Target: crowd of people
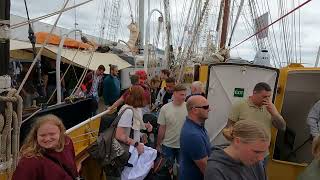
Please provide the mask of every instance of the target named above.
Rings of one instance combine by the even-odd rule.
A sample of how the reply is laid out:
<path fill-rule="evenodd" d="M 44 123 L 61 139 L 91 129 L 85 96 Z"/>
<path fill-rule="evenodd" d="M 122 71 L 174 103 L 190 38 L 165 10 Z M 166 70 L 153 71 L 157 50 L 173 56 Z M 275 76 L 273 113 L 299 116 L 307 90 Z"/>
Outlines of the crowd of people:
<path fill-rule="evenodd" d="M 271 101 L 271 87 L 266 83 L 262 82 L 255 85 L 251 96 L 238 102 L 233 105 L 229 114 L 227 126 L 223 130 L 223 134 L 230 143 L 225 147 L 221 147 L 211 144 L 205 125 L 209 111 L 214 111 L 205 96 L 203 83 L 199 81 L 193 82 L 190 87 L 190 93 L 185 85 L 176 82 L 167 69 L 162 70 L 159 76 L 152 77 L 149 82 L 146 72 L 142 70 L 137 71 L 130 78 L 132 85 L 121 95 L 120 83 L 118 77 L 118 68 L 110 64 L 110 74 L 102 80 L 102 77 L 105 68 L 101 66 L 94 72 L 88 74 L 83 86 L 83 90 L 98 103 L 99 99 L 98 93 L 99 85 L 103 86 L 103 96 L 106 109 L 121 114 L 116 130 L 115 137 L 117 141 L 136 148 L 138 154 L 142 155 L 147 144 L 144 131 L 151 132 L 157 127 L 155 142 L 153 147 L 167 160 L 176 166 L 177 172 L 170 174 L 169 179 L 194 180 L 209 180 L 213 179 L 222 180 L 267 180 L 266 168 L 269 157 L 269 147 L 271 139 L 271 126 L 283 131 L 286 127 L 286 122 Z M 52 114 L 38 118 L 21 149 L 21 158 L 13 176 L 14 180 L 24 179 L 43 180 L 59 179 L 70 180 L 79 177 L 79 168 L 76 168 L 74 150 L 72 141 L 65 133 L 65 129 L 60 119 Z M 319 162 L 320 146 L 319 133 L 314 126 L 312 133 L 314 137 L 313 153 L 316 158 L 309 168 L 298 178 L 311 180 L 310 175 L 319 177 Z M 152 114 L 156 119 L 156 125 L 145 119 L 147 114 Z M 120 179 L 120 177 L 107 173 L 107 179 Z M 310 112 L 309 119 L 317 113 Z"/>

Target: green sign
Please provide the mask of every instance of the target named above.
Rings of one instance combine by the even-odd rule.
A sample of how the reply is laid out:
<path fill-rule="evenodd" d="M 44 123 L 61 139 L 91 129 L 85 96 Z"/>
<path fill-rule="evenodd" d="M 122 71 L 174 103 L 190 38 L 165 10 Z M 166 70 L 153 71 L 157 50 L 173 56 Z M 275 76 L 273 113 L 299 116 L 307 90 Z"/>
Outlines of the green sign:
<path fill-rule="evenodd" d="M 234 97 L 243 97 L 244 95 L 244 88 L 235 88 L 234 91 Z"/>

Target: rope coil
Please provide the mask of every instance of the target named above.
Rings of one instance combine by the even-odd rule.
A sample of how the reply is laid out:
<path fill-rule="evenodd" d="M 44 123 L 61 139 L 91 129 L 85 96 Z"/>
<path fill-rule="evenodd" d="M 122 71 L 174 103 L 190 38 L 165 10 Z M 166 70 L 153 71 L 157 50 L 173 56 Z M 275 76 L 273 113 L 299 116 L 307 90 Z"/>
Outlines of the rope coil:
<path fill-rule="evenodd" d="M 14 171 L 17 164 L 18 159 L 19 145 L 19 141 L 20 129 L 22 118 L 22 105 L 23 101 L 21 97 L 17 93 L 17 89 L 12 89 L 2 92 L 0 98 L 0 106 L 5 108 L 0 111 L 0 172 L 5 174 L 9 174 Z"/>

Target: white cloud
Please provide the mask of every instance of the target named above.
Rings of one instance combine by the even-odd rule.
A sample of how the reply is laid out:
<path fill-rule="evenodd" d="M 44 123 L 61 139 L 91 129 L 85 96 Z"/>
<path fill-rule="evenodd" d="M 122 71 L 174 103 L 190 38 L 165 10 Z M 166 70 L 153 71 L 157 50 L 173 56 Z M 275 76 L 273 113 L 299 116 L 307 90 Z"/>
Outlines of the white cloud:
<path fill-rule="evenodd" d="M 320 7 L 320 0 L 314 0 L 300 9 L 301 17 L 301 49 L 302 61 L 312 65 L 316 57 L 317 49 L 320 44 L 320 36 L 318 37 L 320 26 L 320 21 L 316 21 L 320 15 L 317 9 Z M 111 15 L 111 4 L 112 0 L 95 0 L 76 9 L 78 27 L 86 33 L 99 36 L 101 22 L 104 21 L 106 25 L 107 25 Z M 174 45 L 177 45 L 182 36 L 182 31 L 177 30 L 182 27 L 183 27 L 187 16 L 188 10 L 191 0 L 187 1 L 181 0 L 171 0 L 171 17 L 173 29 L 174 30 L 173 35 Z M 27 0 L 29 12 L 31 18 L 37 17 L 57 10 L 61 8 L 65 0 L 52 0 L 48 1 L 40 0 Z M 118 33 L 118 39 L 128 40 L 129 31 L 126 27 L 130 22 L 130 13 L 128 1 L 119 1 L 122 2 L 120 10 L 122 16 Z M 252 41 L 247 41 L 236 48 L 230 53 L 234 56 L 239 56 L 245 59 L 252 60 L 255 54 Z M 234 45 L 243 40 L 250 35 L 245 29 L 243 17 L 241 18 L 238 25 L 231 44 Z M 75 18 L 75 11 L 73 10 L 64 13 L 57 25 L 71 29 L 74 28 Z M 26 17 L 24 2 L 21 0 L 11 0 L 12 4 L 11 9 L 12 13 L 21 16 Z M 274 27 L 278 49 L 282 55 L 281 56 L 282 61 L 285 61 L 284 54 L 283 39 L 280 38 L 280 29 L 279 24 L 275 24 Z M 213 0 L 212 2 L 213 6 L 210 13 L 212 17 L 209 21 L 210 29 L 215 29 L 216 23 L 216 18 L 218 11 L 219 1 Z M 272 19 L 274 22 L 279 16 L 279 0 L 268 0 L 270 7 Z M 155 14 L 151 20 L 151 41 L 155 36 L 158 14 Z M 157 8 L 163 11 L 163 5 L 159 5 L 160 0 L 150 0 L 152 4 L 151 3 L 150 9 Z M 298 6 L 298 1 L 301 3 L 305 0 L 291 0 L 293 1 L 280 1 L 285 3 L 289 10 L 293 8 L 292 2 L 295 2 L 294 6 Z M 260 7 L 260 13 L 267 11 L 266 0 L 256 0 Z M 139 0 L 130 0 L 133 13 L 133 16 L 136 16 L 136 2 Z M 102 19 L 103 4 L 107 3 L 107 11 L 105 19 Z M 43 21 L 52 24 L 55 20 L 56 16 Z M 164 41 L 164 34 L 161 34 L 160 41 Z M 249 11 L 246 10 L 247 17 L 250 21 Z M 76 0 L 76 4 L 85 1 L 83 0 Z M 75 1 L 71 0 L 69 6 L 73 5 Z M 299 16 L 298 11 L 296 11 L 296 20 Z M 272 40 L 274 41 L 273 35 L 270 34 Z M 236 0 L 237 4 L 239 4 L 240 0 Z M 147 18 L 146 12 L 145 14 L 145 22 Z M 288 16 L 288 19 L 292 19 L 292 16 Z M 106 31 L 105 35 L 110 32 Z M 145 9 L 147 9 L 147 5 L 145 5 Z"/>

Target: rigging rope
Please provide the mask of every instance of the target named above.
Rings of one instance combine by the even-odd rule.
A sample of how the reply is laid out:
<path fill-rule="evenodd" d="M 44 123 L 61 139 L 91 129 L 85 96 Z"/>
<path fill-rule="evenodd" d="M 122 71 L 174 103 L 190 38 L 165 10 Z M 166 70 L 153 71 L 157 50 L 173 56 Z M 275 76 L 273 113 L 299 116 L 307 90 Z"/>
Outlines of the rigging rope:
<path fill-rule="evenodd" d="M 202 26 L 202 20 L 206 11 L 208 7 L 209 1 L 211 0 L 205 0 L 203 8 L 200 14 L 199 20 L 195 26 L 194 25 L 193 35 L 191 40 L 190 45 L 187 52 L 187 58 L 182 59 L 181 62 L 180 70 L 178 78 L 178 82 L 180 83 L 184 74 L 184 69 L 186 60 L 191 58 L 192 49 L 194 45 L 195 41 L 197 38 L 199 30 L 201 30 Z"/>
<path fill-rule="evenodd" d="M 32 63 L 29 68 L 29 69 L 24 78 L 17 91 L 17 94 L 19 94 L 23 87 L 31 72 L 35 64 L 39 58 L 50 37 L 60 18 L 69 1 L 70 0 L 66 0 L 63 6 L 59 12 L 59 14 L 56 20 L 49 33 L 41 47 L 37 55 L 34 59 Z"/>
<path fill-rule="evenodd" d="M 257 32 L 245 39 L 229 49 L 232 49 L 240 45 L 246 41 L 250 39 L 266 29 L 276 23 L 282 19 L 283 19 L 290 14 L 298 9 L 302 7 L 311 1 L 312 0 L 308 0 L 306 1 L 290 11 L 284 15 L 279 18 L 275 21 L 261 29 Z"/>
<path fill-rule="evenodd" d="M 254 8 L 254 4 L 251 2 L 252 0 L 247 1 L 249 2 L 249 7 L 252 19 L 252 24 L 254 25 L 253 28 L 253 32 L 256 32 L 255 22 L 255 18 L 259 17 L 256 15 L 256 12 Z M 258 49 L 262 48 L 260 46 L 259 40 L 257 36 L 255 36 L 255 37 L 257 44 L 257 49 Z"/>
<path fill-rule="evenodd" d="M 80 49 L 80 46 L 79 46 L 76 52 L 67 68 L 60 80 L 60 84 L 61 83 L 65 76 L 68 72 L 69 69 L 73 63 L 75 58 L 78 53 Z M 57 90 L 57 88 L 55 88 L 55 89 L 48 100 L 46 104 L 50 103 L 50 102 L 55 94 Z"/>
<path fill-rule="evenodd" d="M 178 46 L 180 49 L 182 47 L 186 33 L 185 34 L 186 29 L 188 31 L 187 25 L 188 27 L 189 19 L 191 14 L 191 10 L 194 2 L 194 0 L 192 0 L 191 5 L 190 3 L 190 7 L 188 13 L 188 14 L 185 25 L 183 28 L 185 28 L 183 30 L 183 34 L 179 45 Z M 178 56 L 179 58 L 179 55 Z"/>
<path fill-rule="evenodd" d="M 285 53 L 286 55 L 286 60 L 288 65 L 290 62 L 289 48 L 287 47 L 288 45 L 288 40 L 287 36 L 289 33 L 287 31 L 286 26 L 287 28 L 287 23 L 286 19 L 281 19 L 282 30 L 282 34 L 284 41 L 283 41 Z M 284 3 L 286 2 L 280 1 L 280 6 L 281 10 L 280 14 L 281 16 L 285 13 L 284 6 L 285 6 Z"/>
<path fill-rule="evenodd" d="M 267 38 L 261 39 L 259 40 L 263 41 L 263 45 L 265 49 L 266 48 L 270 51 L 271 55 L 272 57 L 273 55 L 273 59 L 272 59 L 275 66 L 278 64 L 279 68 L 281 66 L 280 63 L 280 57 L 278 60 L 274 51 L 274 50 L 272 42 L 272 40 L 268 34 Z M 268 13 L 268 17 L 270 17 L 270 21 L 272 21 L 270 9 L 267 9 L 266 10 L 264 2 L 262 5 L 262 6 L 261 10 L 260 7 L 258 3 L 257 2 L 256 6 L 261 17 L 262 13 L 262 12 L 266 12 Z M 265 40 L 266 39 L 268 40 Z"/>
<path fill-rule="evenodd" d="M 93 51 L 92 51 L 85 69 L 82 74 L 77 84 L 73 90 L 70 96 L 73 96 L 77 89 L 79 89 L 84 80 L 88 70 L 88 68 L 91 63 L 94 53 Z"/>
<path fill-rule="evenodd" d="M 299 37 L 298 40 L 299 38 L 298 42 L 299 40 L 299 59 L 301 64 L 301 10 L 299 9 L 298 13 L 299 11 L 299 18 L 298 22 L 299 26 L 299 31 L 298 29 L 299 33 L 298 32 L 299 36 L 298 34 Z M 300 4 L 300 0 L 298 0 L 298 4 Z"/>
<path fill-rule="evenodd" d="M 185 24 L 188 22 L 184 22 L 185 12 L 186 14 L 185 10 L 187 5 L 186 1 L 188 0 L 185 0 L 183 5 L 182 12 L 182 13 L 180 17 L 180 22 L 177 24 L 179 25 L 178 29 L 177 33 L 178 31 L 178 36 L 175 46 L 179 46 L 179 43 L 180 41 L 183 37 L 185 33 Z M 176 9 L 178 9 L 179 5 L 176 5 Z M 192 4 L 194 0 L 192 0 L 191 3 Z M 188 17 L 187 18 L 188 20 Z"/>
<path fill-rule="evenodd" d="M 243 18 L 245 23 L 244 24 L 248 34 L 253 34 L 251 33 L 255 32 L 255 26 L 254 28 L 253 23 L 250 23 L 249 19 L 246 17 L 248 13 L 249 14 L 252 16 L 251 11 L 250 12 L 246 12 L 246 8 L 244 9 L 245 13 L 243 13 L 242 18 Z M 258 42 L 256 41 L 251 41 L 252 43 L 252 45 L 257 52 L 258 49 Z"/>
<path fill-rule="evenodd" d="M 21 97 L 15 89 L 9 89 L 8 91 L 3 93 L 0 96 L 0 103 L 5 107 L 3 115 L 0 111 L 0 129 L 1 133 L 0 138 L 1 139 L 0 143 L 0 147 L 1 153 L 0 152 L 1 163 L 0 161 L 1 168 L 1 172 L 6 171 L 8 175 L 13 172 L 16 166 L 18 161 L 19 145 L 20 129 L 22 118 L 22 113 L 23 101 Z"/>
<path fill-rule="evenodd" d="M 280 54 L 279 51 L 277 39 L 275 35 L 274 28 L 274 26 L 271 26 L 271 33 L 273 34 L 274 42 L 275 40 L 275 45 L 276 49 L 275 47 L 277 54 L 278 60 L 277 60 L 280 67 L 282 67 Z M 270 12 L 270 6 L 269 5 L 268 0 L 266 0 L 267 8 L 268 8 L 268 12 Z M 272 18 L 270 13 L 269 14 L 270 21 L 272 21 Z"/>
<path fill-rule="evenodd" d="M 229 38 L 228 47 L 230 47 L 231 42 L 233 35 L 234 32 L 237 24 L 238 22 L 238 20 L 240 16 L 240 14 L 242 10 L 244 4 L 244 0 L 241 0 L 239 8 L 237 14 L 235 21 L 233 26 L 231 26 L 232 28 L 231 33 Z M 234 4 L 233 2 L 233 7 L 234 5 Z M 232 25 L 232 20 L 231 23 Z M 236 1 L 232 1 L 234 2 Z"/>
<path fill-rule="evenodd" d="M 94 0 L 87 0 L 87 1 L 77 4 L 77 5 L 66 8 L 64 8 L 61 10 L 45 15 L 32 19 L 29 20 L 31 21 L 25 21 L 11 25 L 10 28 L 11 29 L 15 29 L 29 24 L 29 22 L 32 23 L 48 18 L 58 14 L 61 12 L 65 12 L 77 7 L 78 7 Z"/>
<path fill-rule="evenodd" d="M 130 1 L 131 0 L 128 0 L 129 7 L 130 13 L 131 22 L 133 23 L 134 21 L 133 13 L 132 8 Z"/>

